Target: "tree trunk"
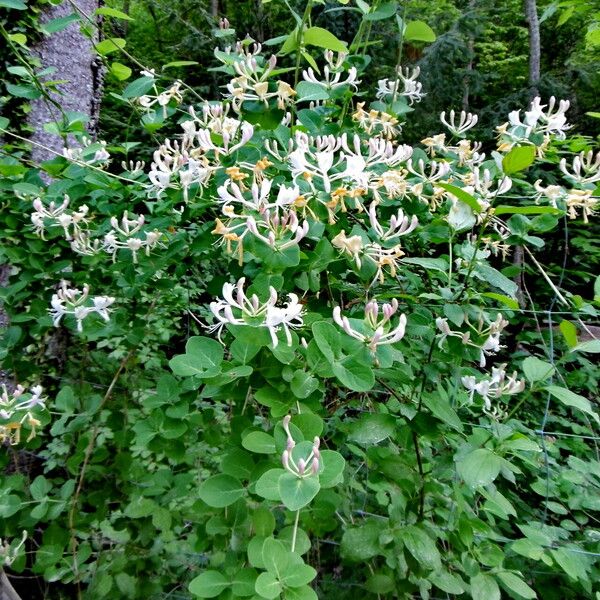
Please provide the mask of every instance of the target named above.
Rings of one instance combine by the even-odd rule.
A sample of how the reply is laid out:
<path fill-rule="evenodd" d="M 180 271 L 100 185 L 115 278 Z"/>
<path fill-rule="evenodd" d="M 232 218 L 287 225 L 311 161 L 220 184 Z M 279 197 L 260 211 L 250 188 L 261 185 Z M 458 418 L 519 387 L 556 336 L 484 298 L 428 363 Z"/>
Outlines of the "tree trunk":
<path fill-rule="evenodd" d="M 532 98 L 539 94 L 538 88 L 540 77 L 540 64 L 541 56 L 540 33 L 539 22 L 536 3 L 536 0 L 525 0 L 525 11 L 529 32 L 529 84 Z"/>
<path fill-rule="evenodd" d="M 50 75 L 50 79 L 67 81 L 58 86 L 59 94 L 52 94 L 52 98 L 59 104 L 60 108 L 53 105 L 43 98 L 33 101 L 28 121 L 33 130 L 30 140 L 46 148 L 34 145 L 32 149 L 32 160 L 37 163 L 52 158 L 56 152 L 61 153 L 64 146 L 63 139 L 44 130 L 44 124 L 55 121 L 62 121 L 64 111 L 73 111 L 85 114 L 89 117 L 88 130 L 93 139 L 96 135 L 103 77 L 102 70 L 94 52 L 92 41 L 81 33 L 79 23 L 76 22 L 42 40 L 34 50 L 44 68 L 53 67 L 57 70 Z M 69 1 L 56 6 L 48 5 L 40 20 L 44 23 L 77 12 Z M 96 19 L 95 12 L 99 6 L 99 0 L 74 0 L 73 4 L 83 13 L 91 18 Z M 89 23 L 82 16 L 82 22 L 89 27 Z"/>

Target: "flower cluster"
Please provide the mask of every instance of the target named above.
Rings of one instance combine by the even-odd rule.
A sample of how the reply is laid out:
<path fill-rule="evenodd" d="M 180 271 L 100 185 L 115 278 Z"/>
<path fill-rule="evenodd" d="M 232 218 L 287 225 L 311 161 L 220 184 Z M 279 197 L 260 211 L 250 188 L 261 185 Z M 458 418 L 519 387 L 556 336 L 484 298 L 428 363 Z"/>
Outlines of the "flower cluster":
<path fill-rule="evenodd" d="M 54 326 L 58 327 L 63 316 L 72 315 L 76 321 L 77 331 L 81 332 L 83 320 L 91 314 L 96 313 L 103 319 L 108 322 L 110 318 L 109 313 L 109 307 L 114 303 L 115 298 L 107 296 L 101 296 L 89 297 L 89 285 L 84 285 L 82 290 L 68 287 L 68 282 L 63 280 L 57 293 L 53 294 L 49 311 L 53 321 Z"/>
<path fill-rule="evenodd" d="M 312 447 L 308 456 L 299 458 L 295 461 L 293 455 L 293 450 L 297 446 L 291 434 L 289 426 L 291 419 L 290 415 L 286 415 L 283 420 L 282 425 L 287 435 L 286 448 L 282 454 L 282 464 L 285 470 L 299 478 L 304 478 L 317 475 L 323 466 L 320 462 L 321 456 L 319 449 L 320 445 L 320 440 L 317 436 L 314 438 Z"/>
<path fill-rule="evenodd" d="M 209 308 L 218 322 L 209 328 L 209 331 L 216 331 L 220 340 L 223 327 L 228 324 L 267 328 L 271 337 L 273 348 L 277 347 L 279 342 L 277 333 L 281 328 L 284 332 L 288 346 L 292 344 L 291 329 L 302 327 L 304 310 L 296 294 L 288 294 L 288 301 L 283 307 L 277 306 L 278 296 L 274 288 L 270 286 L 270 295 L 267 301 L 261 302 L 255 293 L 249 297 L 244 292 L 245 278 L 240 278 L 236 285 L 225 283 L 222 290 L 223 298 L 211 303 Z"/>
<path fill-rule="evenodd" d="M 13 546 L 14 542 L 11 545 L 7 539 L 3 540 L 0 537 L 0 567 L 10 567 L 17 558 L 22 547 L 23 547 L 28 536 L 28 533 L 25 529 L 22 534 L 21 538 L 16 546 Z"/>
<path fill-rule="evenodd" d="M 517 373 L 515 372 L 511 375 L 507 375 L 505 369 L 506 365 L 501 365 L 497 367 L 492 367 L 490 377 L 479 381 L 473 376 L 466 376 L 462 377 L 462 383 L 469 392 L 472 401 L 475 392 L 482 397 L 484 402 L 484 410 L 489 413 L 493 413 L 492 400 L 496 400 L 506 395 L 513 395 L 522 392 L 525 388 L 525 381 L 517 379 Z"/>
<path fill-rule="evenodd" d="M 413 69 L 398 67 L 396 79 L 391 80 L 387 78 L 378 81 L 378 87 L 376 95 L 377 99 L 387 102 L 393 102 L 399 97 L 403 97 L 407 99 L 411 105 L 415 102 L 420 102 L 426 94 L 422 90 L 422 84 L 416 80 L 420 74 L 420 68 L 417 67 Z"/>
<path fill-rule="evenodd" d="M 1 388 L 0 399 L 0 443 L 17 444 L 20 440 L 21 426 L 25 423 L 31 428 L 31 432 L 27 440 L 28 441 L 34 438 L 36 434 L 36 428 L 41 424 L 36 416 L 37 412 L 45 409 L 46 398 L 42 396 L 43 390 L 41 385 L 32 386 L 28 394 L 22 385 L 18 385 L 11 393 L 3 383 Z"/>
<path fill-rule="evenodd" d="M 181 90 L 182 85 L 182 81 L 176 81 L 166 90 L 159 92 L 155 81 L 156 73 L 153 69 L 141 71 L 141 75 L 152 80 L 152 88 L 155 94 L 147 94 L 139 97 L 137 101 L 141 107 L 148 111 L 153 110 L 156 104 L 162 109 L 162 116 L 166 119 L 168 112 L 168 105 L 173 101 L 177 105 L 183 101 L 183 94 Z"/>
<path fill-rule="evenodd" d="M 130 251 L 132 255 L 133 263 L 137 263 L 137 255 L 140 250 L 144 250 L 147 257 L 152 249 L 159 245 L 165 246 L 161 242 L 162 234 L 156 230 L 143 232 L 142 230 L 145 220 L 144 215 L 137 215 L 130 219 L 127 211 L 125 211 L 120 221 L 116 217 L 112 217 L 110 221 L 112 228 L 110 232 L 105 235 L 103 245 L 104 250 L 112 255 L 114 263 L 117 252 L 121 249 L 125 249 Z"/>
<path fill-rule="evenodd" d="M 61 227 L 64 233 L 65 239 L 70 241 L 80 236 L 82 231 L 82 226 L 87 225 L 89 209 L 87 205 L 81 205 L 78 210 L 68 210 L 70 202 L 69 196 L 65 194 L 62 203 L 51 201 L 49 205 L 45 205 L 40 198 L 36 198 L 33 202 L 34 211 L 31 215 L 31 221 L 34 226 L 36 235 L 44 239 L 44 234 L 47 227 Z"/>
<path fill-rule="evenodd" d="M 349 319 L 342 315 L 340 306 L 335 307 L 333 311 L 334 322 L 348 335 L 366 344 L 371 351 L 375 352 L 378 346 L 393 344 L 399 341 L 404 337 L 407 319 L 405 314 L 400 315 L 398 323 L 395 327 L 391 327 L 391 319 L 398 309 L 398 301 L 394 298 L 391 303 L 382 304 L 380 317 L 378 304 L 374 299 L 367 303 L 364 310 L 364 321 L 360 323 L 351 323 Z"/>

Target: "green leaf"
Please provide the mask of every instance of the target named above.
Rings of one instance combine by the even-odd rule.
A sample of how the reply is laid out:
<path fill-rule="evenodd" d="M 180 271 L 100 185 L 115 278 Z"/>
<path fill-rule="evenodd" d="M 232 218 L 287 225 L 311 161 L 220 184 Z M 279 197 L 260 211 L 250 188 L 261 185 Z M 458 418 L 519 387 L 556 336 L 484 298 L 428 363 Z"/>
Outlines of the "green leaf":
<path fill-rule="evenodd" d="M 257 577 L 257 573 L 255 569 L 251 568 L 243 568 L 236 572 L 231 582 L 233 595 L 240 597 L 246 597 L 253 596 L 255 592 L 255 584 Z"/>
<path fill-rule="evenodd" d="M 370 592 L 374 594 L 387 594 L 395 590 L 395 583 L 393 578 L 388 575 L 380 573 L 375 573 L 368 578 L 365 584 L 365 588 Z"/>
<path fill-rule="evenodd" d="M 265 570 L 275 574 L 279 577 L 288 566 L 292 553 L 286 547 L 284 543 L 271 537 L 267 537 L 264 541 L 262 548 L 262 558 Z"/>
<path fill-rule="evenodd" d="M 392 17 L 396 14 L 397 6 L 397 2 L 387 2 L 377 7 L 375 11 L 367 13 L 364 17 L 364 21 L 375 21 L 387 19 Z"/>
<path fill-rule="evenodd" d="M 100 15 L 115 18 L 124 20 L 133 21 L 134 19 L 125 13 L 119 10 L 113 8 L 107 7 L 101 7 L 94 12 L 98 15 Z"/>
<path fill-rule="evenodd" d="M 245 489 L 239 480 L 227 474 L 221 474 L 210 477 L 200 484 L 198 491 L 200 498 L 207 504 L 212 507 L 221 508 L 231 505 L 244 495 Z"/>
<path fill-rule="evenodd" d="M 399 536 L 406 548 L 421 565 L 424 569 L 437 569 L 441 567 L 441 559 L 440 554 L 433 539 L 421 528 L 415 525 L 411 525 L 402 529 Z"/>
<path fill-rule="evenodd" d="M 590 401 L 584 397 L 569 390 L 558 386 L 547 386 L 545 389 L 554 397 L 561 401 L 564 405 L 571 407 L 576 408 L 589 415 L 600 425 L 600 418 L 596 412 L 592 408 Z"/>
<path fill-rule="evenodd" d="M 0 0 L 0 7 L 11 9 L 20 10 L 27 10 L 27 5 L 21 0 Z"/>
<path fill-rule="evenodd" d="M 517 286 L 513 281 L 509 279 L 499 271 L 487 264 L 483 264 L 477 264 L 473 272 L 479 279 L 486 281 L 493 286 L 503 291 L 506 295 L 514 297 L 517 290 Z"/>
<path fill-rule="evenodd" d="M 447 593 L 457 595 L 464 593 L 465 588 L 461 579 L 447 571 L 440 571 L 442 572 L 431 573 L 427 578 L 437 587 Z"/>
<path fill-rule="evenodd" d="M 105 56 L 109 54 L 120 50 L 124 48 L 126 44 L 125 40 L 121 38 L 108 38 L 103 40 L 95 45 L 95 49 L 100 55 Z"/>
<path fill-rule="evenodd" d="M 470 579 L 471 593 L 472 600 L 500 600 L 501 598 L 500 590 L 495 580 L 487 574 L 480 573 Z"/>
<path fill-rule="evenodd" d="M 600 353 L 600 340 L 594 339 L 596 340 L 589 340 L 578 344 L 571 349 L 571 351 L 585 352 L 592 353 Z"/>
<path fill-rule="evenodd" d="M 217 596 L 231 584 L 219 571 L 210 570 L 202 573 L 191 581 L 188 587 L 189 591 L 197 597 L 202 598 L 213 598 Z"/>
<path fill-rule="evenodd" d="M 272 454 L 276 451 L 274 438 L 270 435 L 261 431 L 252 431 L 242 439 L 242 446 L 252 452 L 262 454 Z"/>
<path fill-rule="evenodd" d="M 373 371 L 369 365 L 351 356 L 346 358 L 340 362 L 333 362 L 332 369 L 334 374 L 343 385 L 353 391 L 362 392 L 370 390 L 374 386 L 375 380 Z"/>
<path fill-rule="evenodd" d="M 519 310 L 519 305 L 517 301 L 507 296 L 493 292 L 487 292 L 480 294 L 484 297 L 490 298 L 498 301 L 510 308 L 515 310 Z"/>
<path fill-rule="evenodd" d="M 436 35 L 429 25 L 423 21 L 409 21 L 406 25 L 404 32 L 404 41 L 421 41 L 430 43 L 436 41 Z"/>
<path fill-rule="evenodd" d="M 319 383 L 317 379 L 312 375 L 302 370 L 296 370 L 290 382 L 290 387 L 293 393 L 297 398 L 304 399 L 311 395 L 318 387 Z"/>
<path fill-rule="evenodd" d="M 317 477 L 312 476 L 302 479 L 286 471 L 279 478 L 278 487 L 281 500 L 288 510 L 293 511 L 297 511 L 308 505 L 320 490 L 320 485 Z"/>
<path fill-rule="evenodd" d="M 235 360 L 243 364 L 247 364 L 260 350 L 261 346 L 255 344 L 248 340 L 235 338 L 229 348 L 232 356 Z"/>
<path fill-rule="evenodd" d="M 536 357 L 531 356 L 524 359 L 522 367 L 526 378 L 530 383 L 546 380 L 554 374 L 555 368 L 550 363 L 541 360 Z"/>
<path fill-rule="evenodd" d="M 255 487 L 255 493 L 260 496 L 268 500 L 277 501 L 281 501 L 281 498 L 279 490 L 279 479 L 286 471 L 283 469 L 278 468 L 276 469 L 271 469 L 265 472 L 258 480 Z"/>
<path fill-rule="evenodd" d="M 427 395 L 423 396 L 423 404 L 431 411 L 434 416 L 446 424 L 460 432 L 463 431 L 462 421 L 454 410 L 450 405 L 449 401 L 438 394 Z"/>
<path fill-rule="evenodd" d="M 301 586 L 303 587 L 290 588 L 285 590 L 284 594 L 285 600 L 318 600 L 318 597 L 315 591 L 309 586 Z"/>
<path fill-rule="evenodd" d="M 325 100 L 329 99 L 329 93 L 323 86 L 307 81 L 302 81 L 296 86 L 297 97 L 297 101 L 310 101 Z"/>
<path fill-rule="evenodd" d="M 503 586 L 520 597 L 528 599 L 538 598 L 536 592 L 529 586 L 518 576 L 510 572 L 500 572 L 496 575 Z"/>
<path fill-rule="evenodd" d="M 276 577 L 271 572 L 264 572 L 259 575 L 255 583 L 255 591 L 260 596 L 269 600 L 273 600 L 279 596 L 283 589 L 282 585 Z"/>
<path fill-rule="evenodd" d="M 150 77 L 143 76 L 129 83 L 123 92 L 122 96 L 127 99 L 136 98 L 142 96 L 152 89 L 154 85 L 154 79 Z"/>
<path fill-rule="evenodd" d="M 5 493 L 4 495 L 0 496 L 0 517 L 7 518 L 13 515 L 18 512 L 21 507 L 21 500 L 18 495 L 8 494 Z"/>
<path fill-rule="evenodd" d="M 71 23 L 80 21 L 79 15 L 75 13 L 66 16 L 53 19 L 42 25 L 43 32 L 49 35 L 63 30 L 68 27 Z"/>
<path fill-rule="evenodd" d="M 30 492 L 34 500 L 41 500 L 47 496 L 49 492 L 52 488 L 52 484 L 46 479 L 42 475 L 38 475 L 30 485 Z"/>
<path fill-rule="evenodd" d="M 339 355 L 341 354 L 341 343 L 340 334 L 336 327 L 330 323 L 324 321 L 320 321 L 313 324 L 311 328 L 318 348 L 325 357 L 330 363 L 334 363 Z"/>
<path fill-rule="evenodd" d="M 121 63 L 117 62 L 113 62 L 110 66 L 110 73 L 117 79 L 121 81 L 126 80 L 131 76 L 132 72 L 131 68 Z"/>
<path fill-rule="evenodd" d="M 318 27 L 311 27 L 304 31 L 303 39 L 304 45 L 310 45 L 344 53 L 348 51 L 346 44 L 341 41 L 333 34 L 325 29 Z"/>
<path fill-rule="evenodd" d="M 9 119 L 8 119 L 5 117 L 0 117 L 0 130 L 5 130 L 8 128 L 9 124 Z"/>
<path fill-rule="evenodd" d="M 515 147 L 503 158 L 502 163 L 504 173 L 508 175 L 521 171 L 529 167 L 534 162 L 536 155 L 536 147 L 532 145 L 528 145 L 526 146 L 519 146 Z"/>
<path fill-rule="evenodd" d="M 379 538 L 382 532 L 388 525 L 380 520 L 369 520 L 362 526 L 353 528 L 349 528 L 344 531 L 341 544 L 341 552 L 343 557 L 352 562 L 363 562 L 379 554 L 381 550 L 379 542 Z"/>
<path fill-rule="evenodd" d="M 576 346 L 578 342 L 577 337 L 577 328 L 571 321 L 564 320 L 560 323 L 559 327 L 562 334 L 568 347 L 572 350 Z"/>
<path fill-rule="evenodd" d="M 329 488 L 339 484 L 343 481 L 343 473 L 345 466 L 345 460 L 342 455 L 335 451 L 329 450 L 321 450 L 321 460 L 322 469 L 319 475 L 319 482 L 322 488 Z"/>
<path fill-rule="evenodd" d="M 419 266 L 427 270 L 431 270 L 446 273 L 448 270 L 448 263 L 445 259 L 437 258 L 418 258 L 407 258 L 401 259 L 401 262 L 405 264 L 411 264 Z"/>
<path fill-rule="evenodd" d="M 175 375 L 186 376 L 212 377 L 219 374 L 221 370 L 221 365 L 224 355 L 223 347 L 217 341 L 210 338 L 197 336 L 189 338 L 186 344 L 186 354 L 176 356 L 168 362 Z"/>
<path fill-rule="evenodd" d="M 281 581 L 286 588 L 294 588 L 304 586 L 311 582 L 316 577 L 317 573 L 314 568 L 305 564 L 299 556 L 297 560 L 293 561 L 284 571 L 281 577 Z"/>
<path fill-rule="evenodd" d="M 363 446 L 368 446 L 376 444 L 393 435 L 396 425 L 396 421 L 393 415 L 378 413 L 365 415 L 351 425 L 348 439 Z"/>
<path fill-rule="evenodd" d="M 174 61 L 163 65 L 162 68 L 164 70 L 170 68 L 178 68 L 190 66 L 195 66 L 201 64 L 196 61 L 188 61 L 182 60 L 184 61 Z"/>
<path fill-rule="evenodd" d="M 534 215 L 545 214 L 560 214 L 564 211 L 550 206 L 527 206 L 517 207 L 502 205 L 494 208 L 494 214 L 497 216 L 508 214 Z"/>
<path fill-rule="evenodd" d="M 457 464 L 457 469 L 459 474 L 468 486 L 474 488 L 480 486 L 485 486 L 491 483 L 495 480 L 499 473 L 503 463 L 503 459 L 488 449 L 480 448 L 469 453 L 460 460 Z"/>
<path fill-rule="evenodd" d="M 475 213 L 480 213 L 482 209 L 478 202 L 476 198 L 467 192 L 463 189 L 453 185 L 445 183 L 437 183 L 437 186 L 444 189 L 454 196 L 459 200 L 470 207 Z"/>

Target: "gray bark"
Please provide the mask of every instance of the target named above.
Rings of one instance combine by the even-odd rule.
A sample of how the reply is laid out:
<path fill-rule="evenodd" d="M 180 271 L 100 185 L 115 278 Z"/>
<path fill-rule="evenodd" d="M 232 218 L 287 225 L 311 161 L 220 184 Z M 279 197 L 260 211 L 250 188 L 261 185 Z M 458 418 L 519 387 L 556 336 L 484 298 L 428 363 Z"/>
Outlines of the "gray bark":
<path fill-rule="evenodd" d="M 95 138 L 102 85 L 102 72 L 94 52 L 92 41 L 81 33 L 79 22 L 71 23 L 68 27 L 45 38 L 35 49 L 44 67 L 55 67 L 56 71 L 48 77 L 53 80 L 67 80 L 58 86 L 59 93 L 52 94 L 52 98 L 59 104 L 60 109 L 43 98 L 33 101 L 28 121 L 33 130 L 30 140 L 50 149 L 49 151 L 34 145 L 32 149 L 32 158 L 36 163 L 53 158 L 55 152 L 61 153 L 64 146 L 63 139 L 44 130 L 43 124 L 54 121 L 62 121 L 62 111 L 74 111 L 84 113 L 90 117 L 88 128 L 90 135 Z M 55 6 L 49 5 L 40 20 L 44 23 L 56 18 L 67 16 L 76 11 L 70 1 L 66 0 L 62 4 Z M 99 0 L 74 0 L 73 4 L 84 13 L 95 19 L 94 11 L 99 7 Z"/>
<path fill-rule="evenodd" d="M 538 85 L 540 78 L 540 69 L 541 53 L 539 20 L 537 10 L 536 0 L 525 0 L 525 11 L 529 32 L 529 84 L 532 97 L 539 95 Z"/>

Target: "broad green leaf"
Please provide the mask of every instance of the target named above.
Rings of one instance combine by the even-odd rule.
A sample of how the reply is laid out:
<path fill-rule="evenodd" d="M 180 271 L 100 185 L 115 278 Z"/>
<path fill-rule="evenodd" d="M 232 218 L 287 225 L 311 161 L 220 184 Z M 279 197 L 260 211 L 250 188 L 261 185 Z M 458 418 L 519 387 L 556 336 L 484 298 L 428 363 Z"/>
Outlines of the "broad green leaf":
<path fill-rule="evenodd" d="M 312 324 L 312 330 L 316 344 L 321 352 L 330 363 L 334 363 L 341 352 L 341 345 L 340 334 L 337 328 L 330 323 L 324 321 L 320 321 Z"/>
<path fill-rule="evenodd" d="M 349 357 L 337 362 L 332 363 L 332 369 L 334 374 L 341 383 L 346 387 L 354 391 L 361 392 L 368 391 L 374 386 L 375 380 L 374 373 L 370 366 L 353 357 Z"/>
<path fill-rule="evenodd" d="M 364 17 L 364 21 L 375 21 L 387 19 L 392 17 L 395 15 L 397 8 L 397 2 L 387 2 L 377 7 L 375 11 L 367 13 Z"/>
<path fill-rule="evenodd" d="M 279 490 L 279 479 L 286 471 L 280 468 L 275 469 L 271 469 L 265 472 L 258 480 L 255 487 L 255 493 L 260 496 L 268 500 L 277 501 L 281 501 L 281 498 Z"/>
<path fill-rule="evenodd" d="M 31 484 L 29 489 L 32 496 L 34 500 L 41 500 L 47 496 L 49 492 L 52 488 L 52 485 L 43 475 L 38 475 Z"/>
<path fill-rule="evenodd" d="M 434 540 L 428 535 L 424 529 L 416 525 L 411 525 L 400 530 L 399 536 L 406 548 L 419 563 L 423 568 L 432 570 L 441 568 L 441 559 L 439 551 Z"/>
<path fill-rule="evenodd" d="M 260 505 L 252 514 L 252 527 L 255 535 L 267 537 L 271 535 L 275 529 L 276 523 L 273 513 L 265 506 Z"/>
<path fill-rule="evenodd" d="M 529 206 L 517 207 L 502 205 L 494 208 L 494 214 L 498 216 L 508 214 L 534 215 L 545 214 L 560 214 L 564 211 L 550 206 Z"/>
<path fill-rule="evenodd" d="M 547 386 L 545 389 L 554 397 L 561 401 L 564 405 L 571 407 L 576 408 L 589 415 L 598 423 L 600 424 L 600 418 L 596 412 L 592 409 L 592 405 L 588 399 L 565 388 L 558 386 Z"/>
<path fill-rule="evenodd" d="M 119 19 L 124 20 L 133 21 L 134 19 L 125 13 L 119 10 L 112 8 L 104 6 L 96 10 L 96 14 L 100 15 Z"/>
<path fill-rule="evenodd" d="M 316 577 L 317 573 L 314 568 L 304 563 L 297 554 L 299 560 L 293 561 L 284 571 L 281 578 L 283 585 L 287 588 L 295 588 L 307 585 Z"/>
<path fill-rule="evenodd" d="M 243 364 L 247 363 L 261 350 L 261 346 L 244 339 L 239 339 L 235 338 L 229 347 L 232 357 L 237 361 Z"/>
<path fill-rule="evenodd" d="M 53 19 L 42 25 L 42 30 L 47 34 L 52 34 L 63 30 L 68 27 L 71 23 L 80 21 L 80 17 L 75 13 L 66 16 Z"/>
<path fill-rule="evenodd" d="M 423 404 L 431 411 L 433 415 L 446 424 L 460 432 L 463 431 L 462 421 L 454 410 L 450 405 L 449 401 L 444 398 L 438 393 L 423 395 Z"/>
<path fill-rule="evenodd" d="M 588 579 L 588 565 L 579 553 L 579 555 L 571 550 L 577 550 L 579 548 L 568 547 L 549 550 L 552 556 L 552 557 L 570 578 L 574 580 L 587 581 Z"/>
<path fill-rule="evenodd" d="M 0 7 L 5 8 L 19 10 L 27 10 L 27 4 L 21 0 L 0 0 Z"/>
<path fill-rule="evenodd" d="M 318 27 L 311 27 L 304 31 L 303 40 L 305 45 L 311 45 L 343 53 L 348 51 L 346 44 L 341 41 L 333 34 L 325 29 Z"/>
<path fill-rule="evenodd" d="M 243 568 L 236 572 L 231 581 L 232 591 L 234 596 L 245 597 L 253 596 L 255 592 L 255 583 L 258 575 L 255 569 L 251 568 Z"/>
<path fill-rule="evenodd" d="M 519 310 L 519 305 L 517 301 L 507 296 L 493 292 L 488 292 L 480 294 L 481 296 L 497 300 L 509 308 L 516 310 Z"/>
<path fill-rule="evenodd" d="M 125 40 L 121 38 L 108 38 L 104 40 L 95 44 L 95 49 L 100 55 L 105 56 L 109 54 L 120 50 L 124 48 L 126 44 Z"/>
<path fill-rule="evenodd" d="M 513 573 L 507 571 L 497 573 L 497 577 L 500 581 L 509 591 L 514 593 L 523 598 L 530 599 L 537 598 L 537 594 L 530 586 L 525 583 L 522 578 Z"/>
<path fill-rule="evenodd" d="M 478 202 L 476 198 L 461 188 L 447 183 L 437 183 L 436 185 L 444 189 L 454 196 L 459 200 L 470 207 L 475 213 L 480 213 L 482 209 Z"/>
<path fill-rule="evenodd" d="M 516 294 L 517 286 L 512 280 L 508 278 L 499 271 L 487 264 L 480 263 L 476 265 L 473 271 L 474 275 L 501 290 L 507 295 L 512 297 Z"/>
<path fill-rule="evenodd" d="M 491 576 L 481 573 L 478 574 L 470 579 L 471 595 L 472 600 L 500 600 L 501 598 L 500 590 L 497 583 Z"/>
<path fill-rule="evenodd" d="M 381 552 L 381 547 L 379 541 L 379 537 L 387 525 L 380 521 L 370 520 L 363 525 L 358 527 L 348 528 L 343 533 L 341 545 L 341 552 L 343 557 L 352 562 L 363 562 L 377 555 Z"/>
<path fill-rule="evenodd" d="M 324 449 L 326 450 L 321 450 L 321 470 L 319 474 L 319 482 L 322 488 L 330 488 L 342 482 L 343 478 L 343 473 L 345 466 L 345 460 L 342 455 L 335 451 Z"/>
<path fill-rule="evenodd" d="M 20 510 L 21 506 L 21 500 L 18 495 L 9 494 L 5 494 L 0 497 L 0 517 L 6 518 L 10 517 Z"/>
<path fill-rule="evenodd" d="M 571 351 L 585 352 L 590 353 L 600 353 L 600 340 L 594 339 L 596 340 L 589 340 L 578 344 L 571 349 Z"/>
<path fill-rule="evenodd" d="M 302 479 L 286 471 L 279 478 L 278 487 L 281 500 L 288 510 L 293 511 L 297 511 L 307 506 L 320 490 L 320 485 L 317 477 L 312 476 Z"/>
<path fill-rule="evenodd" d="M 576 346 L 578 342 L 577 337 L 577 328 L 571 321 L 564 320 L 560 323 L 559 327 L 562 334 L 568 347 L 572 350 Z"/>
<path fill-rule="evenodd" d="M 113 62 L 110 66 L 110 73 L 116 78 L 121 81 L 127 80 L 131 76 L 132 72 L 131 68 L 121 63 L 117 62 Z"/>
<path fill-rule="evenodd" d="M 526 379 L 531 383 L 545 380 L 552 376 L 555 372 L 554 366 L 547 362 L 541 360 L 536 357 L 530 356 L 525 359 L 522 366 Z"/>
<path fill-rule="evenodd" d="M 287 567 L 290 561 L 292 554 L 286 547 L 284 543 L 271 537 L 267 537 L 264 541 L 262 548 L 262 556 L 264 567 L 267 571 L 276 574 L 279 578 Z"/>
<path fill-rule="evenodd" d="M 323 86 L 307 81 L 302 81 L 296 86 L 297 97 L 297 101 L 312 101 L 325 100 L 329 99 L 329 93 Z"/>
<path fill-rule="evenodd" d="M 377 413 L 375 414 L 363 415 L 360 419 L 351 425 L 348 440 L 364 446 L 368 446 L 376 444 L 393 435 L 396 427 L 396 420 L 393 416 L 388 414 Z"/>
<path fill-rule="evenodd" d="M 203 501 L 211 507 L 222 508 L 231 505 L 244 495 L 245 489 L 239 480 L 227 474 L 219 474 L 209 478 L 201 483 L 198 490 L 198 494 Z"/>
<path fill-rule="evenodd" d="M 430 43 L 436 41 L 436 35 L 429 25 L 423 21 L 416 20 L 418 21 L 411 21 L 407 22 L 404 32 L 404 41 L 421 41 Z"/>
<path fill-rule="evenodd" d="M 279 597 L 283 589 L 283 587 L 279 580 L 271 572 L 264 572 L 259 575 L 255 583 L 255 590 L 258 595 L 268 600 L 273 600 Z"/>
<path fill-rule="evenodd" d="M 423 258 L 417 257 L 415 258 L 407 258 L 401 259 L 401 263 L 416 265 L 428 270 L 438 271 L 444 273 L 448 272 L 448 263 L 445 259 L 439 258 Z"/>
<path fill-rule="evenodd" d="M 503 463 L 503 459 L 488 449 L 480 448 L 469 453 L 460 460 L 457 464 L 457 469 L 459 474 L 468 486 L 474 488 L 480 486 L 485 486 L 491 483 L 495 480 L 499 473 Z"/>
<path fill-rule="evenodd" d="M 217 596 L 231 584 L 219 571 L 210 570 L 202 573 L 191 581 L 188 587 L 189 591 L 197 597 L 202 598 L 213 598 Z"/>
<path fill-rule="evenodd" d="M 454 575 L 447 571 L 441 571 L 432 573 L 427 577 L 436 587 L 449 594 L 458 595 L 464 593 L 465 590 L 464 583 L 458 576 Z"/>
<path fill-rule="evenodd" d="M 136 98 L 142 96 L 152 89 L 154 85 L 154 79 L 150 77 L 143 76 L 129 83 L 123 92 L 122 96 L 127 99 Z"/>
<path fill-rule="evenodd" d="M 528 145 L 526 146 L 519 146 L 515 147 L 506 154 L 502 160 L 503 171 L 508 175 L 521 171 L 529 167 L 534 162 L 536 155 L 536 147 L 532 145 Z"/>
<path fill-rule="evenodd" d="M 252 452 L 262 454 L 271 454 L 275 453 L 275 439 L 270 435 L 261 431 L 253 431 L 243 438 L 242 443 L 243 447 Z"/>
<path fill-rule="evenodd" d="M 290 387 L 295 397 L 302 399 L 304 399 L 311 395 L 318 387 L 319 383 L 317 379 L 312 375 L 302 370 L 296 370 L 290 382 Z"/>
<path fill-rule="evenodd" d="M 365 588 L 370 592 L 374 594 L 387 594 L 394 591 L 396 586 L 394 579 L 388 575 L 380 573 L 375 573 L 368 578 L 365 584 Z"/>
<path fill-rule="evenodd" d="M 285 590 L 284 595 L 285 600 L 318 600 L 318 597 L 316 593 L 309 585 L 293 588 L 289 588 Z"/>
<path fill-rule="evenodd" d="M 223 347 L 217 341 L 210 338 L 197 336 L 189 338 L 186 344 L 186 354 L 176 356 L 170 360 L 169 364 L 175 375 L 186 376 L 212 377 L 219 374 L 221 370 L 221 365 L 224 355 Z"/>
<path fill-rule="evenodd" d="M 0 117 L 0 130 L 4 130 L 8 128 L 9 124 L 9 119 L 8 119 L 5 117 Z"/>

